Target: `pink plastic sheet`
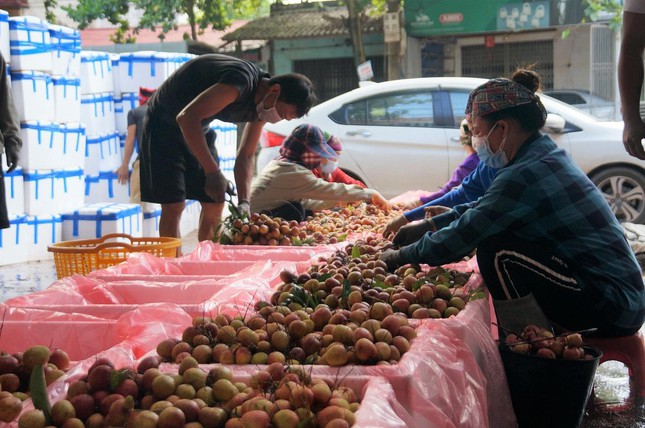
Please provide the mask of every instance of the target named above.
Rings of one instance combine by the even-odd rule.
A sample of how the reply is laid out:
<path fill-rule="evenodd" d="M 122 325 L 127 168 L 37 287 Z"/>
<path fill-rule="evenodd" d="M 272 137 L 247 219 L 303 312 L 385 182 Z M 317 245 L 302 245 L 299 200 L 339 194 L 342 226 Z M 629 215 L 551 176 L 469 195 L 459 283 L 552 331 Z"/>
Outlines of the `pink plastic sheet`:
<path fill-rule="evenodd" d="M 344 247 L 347 243 L 342 243 L 319 246 L 272 246 L 222 245 L 214 243 L 210 241 L 202 241 L 197 246 L 194 251 L 187 255 L 180 257 L 181 261 L 253 261 L 262 260 L 285 261 L 303 261 L 308 260 L 315 256 L 329 256 L 339 249 Z"/>
<path fill-rule="evenodd" d="M 250 311 L 257 300 L 268 298 L 279 281 L 279 274 L 283 269 L 299 272 L 328 254 L 312 246 L 313 255 L 302 251 L 291 253 L 284 249 L 266 250 L 286 259 L 289 254 L 297 254 L 298 260 L 279 260 L 256 262 L 234 259 L 234 250 L 206 242 L 197 252 L 177 260 L 157 258 L 147 253 L 133 253 L 125 263 L 83 277 L 76 275 L 56 282 L 45 291 L 6 301 L 7 306 L 24 306 L 10 308 L 11 321 L 37 326 L 55 322 L 66 324 L 65 328 L 41 328 L 44 333 L 56 335 L 56 346 L 64 349 L 80 347 L 76 359 L 111 351 L 115 352 L 130 364 L 154 352 L 157 344 L 166 337 L 179 337 L 196 314 L 221 312 L 236 315 Z M 357 414 L 357 426 L 482 427 L 499 427 L 514 426 L 514 418 L 499 354 L 490 333 L 490 312 L 487 299 L 470 302 L 458 316 L 445 320 L 425 320 L 417 323 L 419 335 L 413 342 L 411 348 L 396 366 L 311 367 L 312 376 L 339 380 L 356 391 L 363 391 L 363 405 Z M 199 304 L 187 303 L 193 290 L 201 297 L 207 293 L 200 274 L 212 274 L 218 268 L 228 264 L 231 273 L 225 276 L 230 282 Z M 478 271 L 475 259 L 444 266 L 462 271 Z M 232 366 L 236 376 L 250 376 L 259 366 Z M 91 334 L 96 349 L 82 348 L 83 334 Z M 470 289 L 482 286 L 481 276 L 473 275 L 468 285 Z M 253 258 L 261 248 L 241 248 L 247 258 Z M 178 281 L 154 281 L 155 275 L 173 275 Z M 93 316 L 74 312 L 73 308 L 92 307 Z M 48 305 L 63 307 L 69 312 L 41 310 Z M 121 275 L 140 275 L 137 279 L 124 277 L 110 281 L 102 279 Z M 179 296 L 185 304 L 163 303 Z M 215 255 L 229 257 L 225 260 L 204 260 Z M 23 329 L 6 336 L 10 338 L 25 334 Z M 211 283 L 218 283 L 222 277 L 210 278 Z M 16 351 L 24 351 L 25 345 L 18 344 Z M 168 370 L 176 370 L 176 365 L 168 365 Z"/>
<path fill-rule="evenodd" d="M 168 303 L 164 303 L 140 308 L 124 314 L 117 319 L 105 319 L 84 314 L 56 312 L 35 309 L 11 308 L 4 305 L 0 306 L 0 310 L 3 316 L 2 331 L 0 338 L 0 349 L 8 353 L 21 352 L 34 345 L 42 345 L 65 350 L 73 361 L 83 360 L 97 354 L 125 341 L 134 351 L 136 357 L 156 348 L 159 342 L 167 337 L 180 335 L 192 320 L 191 316 L 178 306 Z"/>
<path fill-rule="evenodd" d="M 392 204 L 399 203 L 406 203 L 412 200 L 416 199 L 418 200 L 421 195 L 429 193 L 424 190 L 412 190 L 401 194 L 389 200 Z"/>

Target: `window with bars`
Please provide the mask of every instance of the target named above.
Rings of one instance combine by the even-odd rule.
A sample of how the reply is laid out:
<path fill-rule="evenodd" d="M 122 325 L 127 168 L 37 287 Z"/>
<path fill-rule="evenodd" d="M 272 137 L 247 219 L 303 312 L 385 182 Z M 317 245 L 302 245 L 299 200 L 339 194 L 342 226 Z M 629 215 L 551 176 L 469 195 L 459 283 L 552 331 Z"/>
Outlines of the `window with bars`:
<path fill-rule="evenodd" d="M 499 43 L 489 49 L 481 45 L 465 46 L 461 48 L 462 76 L 469 77 L 493 78 L 498 77 L 510 77 L 516 68 L 532 65 L 541 76 L 544 90 L 553 89 L 553 42 L 549 40 L 535 41 L 509 43 Z"/>
<path fill-rule="evenodd" d="M 353 58 L 344 58 L 305 60 L 294 61 L 293 68 L 294 72 L 300 73 L 309 77 L 314 84 L 316 89 L 316 94 L 321 102 L 332 98 L 336 96 L 354 89 L 358 86 L 358 76 L 354 64 Z M 384 61 L 382 56 L 370 58 L 374 75 L 373 81 L 384 81 Z"/>

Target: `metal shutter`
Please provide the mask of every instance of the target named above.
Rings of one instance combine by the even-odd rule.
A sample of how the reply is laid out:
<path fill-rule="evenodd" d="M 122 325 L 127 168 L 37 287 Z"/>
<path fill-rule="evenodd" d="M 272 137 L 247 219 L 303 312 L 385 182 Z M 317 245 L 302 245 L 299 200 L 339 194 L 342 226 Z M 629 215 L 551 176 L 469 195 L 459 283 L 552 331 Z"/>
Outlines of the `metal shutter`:
<path fill-rule="evenodd" d="M 553 43 L 549 40 L 543 41 L 533 41 L 510 43 L 499 43 L 489 49 L 483 45 L 463 46 L 461 56 L 462 66 L 461 75 L 465 77 L 480 77 L 485 78 L 510 77 L 516 68 L 535 64 L 535 68 L 541 76 L 544 90 L 551 89 L 553 85 Z"/>

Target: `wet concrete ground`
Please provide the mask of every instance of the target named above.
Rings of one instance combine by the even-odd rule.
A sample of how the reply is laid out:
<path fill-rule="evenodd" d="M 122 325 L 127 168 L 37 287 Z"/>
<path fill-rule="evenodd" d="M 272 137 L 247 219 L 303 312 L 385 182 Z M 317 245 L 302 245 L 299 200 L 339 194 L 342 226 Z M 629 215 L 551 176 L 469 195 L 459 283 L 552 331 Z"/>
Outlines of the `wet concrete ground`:
<path fill-rule="evenodd" d="M 626 367 L 621 363 L 609 361 L 600 365 L 594 380 L 594 398 L 589 404 L 580 428 L 645 428 L 645 399 L 637 402 L 630 398 L 629 378 Z M 0 302 L 18 296 L 45 289 L 57 280 L 53 259 L 26 263 L 0 266 Z M 185 254 L 193 250 L 197 243 L 196 233 L 192 233 L 183 238 L 183 250 Z M 536 402 L 536 411 L 551 411 L 548 409 L 542 409 Z M 645 327 L 641 331 L 645 332 Z"/>

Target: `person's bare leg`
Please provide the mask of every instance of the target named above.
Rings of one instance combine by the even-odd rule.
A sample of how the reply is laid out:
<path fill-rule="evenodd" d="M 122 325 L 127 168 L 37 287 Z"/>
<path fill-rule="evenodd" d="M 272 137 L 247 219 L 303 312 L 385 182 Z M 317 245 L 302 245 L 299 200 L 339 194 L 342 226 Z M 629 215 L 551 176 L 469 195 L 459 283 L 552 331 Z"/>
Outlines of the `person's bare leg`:
<path fill-rule="evenodd" d="M 216 229 L 221 219 L 224 206 L 224 203 L 208 203 L 202 202 L 201 204 L 202 210 L 200 215 L 200 219 L 198 233 L 198 239 L 200 242 L 206 240 L 212 240 L 214 237 Z"/>
<path fill-rule="evenodd" d="M 177 202 L 179 203 L 161 204 L 161 213 L 159 225 L 159 235 L 163 237 L 172 237 L 181 238 L 180 225 L 180 221 L 182 213 L 185 207 L 185 202 Z"/>

